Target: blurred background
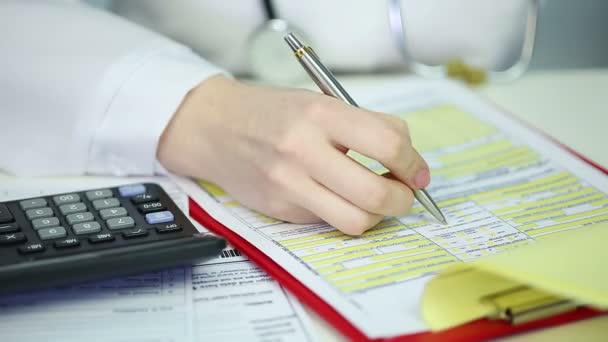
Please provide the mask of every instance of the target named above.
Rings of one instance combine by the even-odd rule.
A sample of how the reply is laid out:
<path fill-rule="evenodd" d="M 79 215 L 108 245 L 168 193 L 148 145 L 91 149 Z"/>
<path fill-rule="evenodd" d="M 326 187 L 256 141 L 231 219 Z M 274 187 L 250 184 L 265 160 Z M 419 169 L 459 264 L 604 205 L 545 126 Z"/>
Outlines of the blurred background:
<path fill-rule="evenodd" d="M 608 67 L 608 1 L 604 0 L 543 0 L 541 4 L 541 8 L 537 30 L 537 35 L 534 53 L 529 69 L 559 69 Z M 90 4 L 100 7 L 106 7 L 112 0 L 85 0 Z"/>

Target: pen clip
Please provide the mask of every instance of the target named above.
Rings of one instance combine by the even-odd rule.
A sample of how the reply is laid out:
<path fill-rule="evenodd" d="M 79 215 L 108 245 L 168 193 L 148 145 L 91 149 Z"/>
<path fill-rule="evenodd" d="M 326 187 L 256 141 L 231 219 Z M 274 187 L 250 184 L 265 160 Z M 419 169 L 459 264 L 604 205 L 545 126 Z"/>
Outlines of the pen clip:
<path fill-rule="evenodd" d="M 484 297 L 480 300 L 494 307 L 494 312 L 488 316 L 489 319 L 502 320 L 506 321 L 513 325 L 520 324 L 552 316 L 561 313 L 573 310 L 579 306 L 576 302 L 525 286 L 519 286 Z"/>

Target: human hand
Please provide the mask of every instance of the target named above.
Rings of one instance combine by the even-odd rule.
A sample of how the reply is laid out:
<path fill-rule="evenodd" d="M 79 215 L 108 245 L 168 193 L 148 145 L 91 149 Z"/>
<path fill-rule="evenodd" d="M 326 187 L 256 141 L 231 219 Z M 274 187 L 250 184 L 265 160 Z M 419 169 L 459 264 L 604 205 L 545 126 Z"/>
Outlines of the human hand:
<path fill-rule="evenodd" d="M 376 224 L 385 216 L 394 216 L 406 214 L 413 202 L 412 189 L 426 187 L 430 181 L 428 166 L 412 146 L 406 123 L 396 117 L 353 107 L 327 96 L 305 90 L 290 90 L 247 85 L 221 76 L 216 76 L 204 82 L 190 92 L 163 133 L 157 151 L 159 161 L 170 171 L 207 180 L 219 185 L 244 205 L 267 215 L 290 222 L 307 223 L 323 220 L 347 234 L 359 235 Z M 391 171 L 390 175 L 380 176 L 355 161 L 345 154 L 349 148 L 378 161 Z"/>

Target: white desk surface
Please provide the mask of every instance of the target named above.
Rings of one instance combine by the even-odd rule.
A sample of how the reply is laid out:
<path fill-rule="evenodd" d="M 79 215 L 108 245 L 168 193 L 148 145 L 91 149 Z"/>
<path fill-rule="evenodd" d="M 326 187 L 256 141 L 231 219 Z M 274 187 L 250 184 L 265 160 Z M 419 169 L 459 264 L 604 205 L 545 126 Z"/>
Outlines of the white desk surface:
<path fill-rule="evenodd" d="M 520 79 L 510 83 L 485 85 L 476 89 L 480 94 L 521 119 L 598 163 L 608 168 L 608 101 L 608 69 L 594 70 L 590 69 L 552 72 L 530 72 Z M 541 330 L 510 337 L 504 340 L 509 342 L 550 341 L 606 341 L 608 334 L 608 316 L 601 317 L 554 328 Z M 334 329 L 311 312 L 322 341 L 344 340 Z M 343 82 L 346 89 L 351 85 L 355 86 L 360 82 L 381 82 L 396 76 L 366 77 L 345 78 Z"/>
<path fill-rule="evenodd" d="M 525 121 L 549 134 L 560 141 L 604 166 L 608 167 L 607 139 L 604 131 L 608 129 L 608 69 L 601 70 L 582 70 L 528 73 L 522 78 L 509 84 L 491 84 L 477 88 L 478 92 Z M 506 339 L 510 341 L 540 341 L 605 340 L 608 335 L 608 315 L 599 318 L 520 335 Z M 338 341 L 343 339 L 334 329 L 309 310 L 322 341 Z M 378 82 L 379 85 L 388 78 L 393 78 L 397 76 L 344 78 L 344 84 L 346 88 L 359 82 Z M 10 181 L 12 177 L 0 174 L 0 181 Z"/>

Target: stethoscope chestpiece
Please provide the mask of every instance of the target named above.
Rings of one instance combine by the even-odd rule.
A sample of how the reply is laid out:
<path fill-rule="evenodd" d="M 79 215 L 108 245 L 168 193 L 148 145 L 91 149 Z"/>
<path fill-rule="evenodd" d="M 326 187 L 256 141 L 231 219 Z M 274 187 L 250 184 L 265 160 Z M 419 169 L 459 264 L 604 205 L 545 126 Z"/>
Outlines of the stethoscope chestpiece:
<path fill-rule="evenodd" d="M 298 28 L 291 25 L 285 20 L 276 17 L 275 11 L 270 0 L 264 0 L 263 4 L 266 14 L 266 21 L 253 31 L 249 37 L 247 49 L 248 53 L 249 69 L 253 78 L 262 82 L 279 85 L 289 85 L 300 82 L 307 79 L 307 76 L 298 63 L 290 49 L 285 45 L 284 38 L 289 32 L 293 32 L 299 36 L 306 38 Z"/>

